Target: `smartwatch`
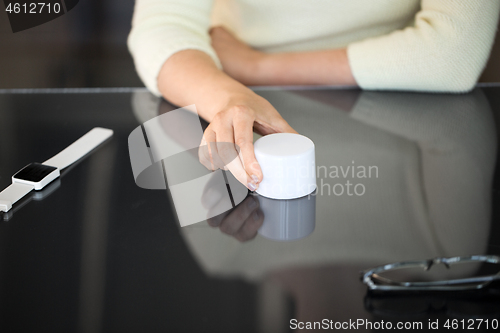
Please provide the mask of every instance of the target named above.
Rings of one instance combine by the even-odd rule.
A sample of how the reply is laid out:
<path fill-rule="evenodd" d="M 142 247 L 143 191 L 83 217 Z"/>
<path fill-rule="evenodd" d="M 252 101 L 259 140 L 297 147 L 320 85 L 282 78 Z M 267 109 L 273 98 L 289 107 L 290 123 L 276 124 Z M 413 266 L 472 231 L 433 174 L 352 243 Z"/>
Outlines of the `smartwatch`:
<path fill-rule="evenodd" d="M 75 163 L 113 135 L 113 131 L 109 129 L 101 128 L 96 127 L 83 136 L 58 154 L 43 163 L 32 163 L 26 166 L 16 173 L 12 178 L 12 184 L 0 193 L 0 211 L 7 212 L 13 207 L 11 206 L 33 190 L 39 191 L 55 180 L 60 177 L 60 171 Z"/>

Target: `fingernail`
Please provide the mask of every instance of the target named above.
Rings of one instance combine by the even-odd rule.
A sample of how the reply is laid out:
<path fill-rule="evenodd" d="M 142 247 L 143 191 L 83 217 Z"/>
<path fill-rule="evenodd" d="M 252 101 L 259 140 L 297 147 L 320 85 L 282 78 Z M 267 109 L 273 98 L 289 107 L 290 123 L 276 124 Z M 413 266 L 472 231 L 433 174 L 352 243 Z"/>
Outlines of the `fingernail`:
<path fill-rule="evenodd" d="M 247 186 L 252 192 L 256 190 L 256 185 L 254 183 L 250 182 L 247 184 Z"/>
<path fill-rule="evenodd" d="M 255 183 L 259 183 L 259 179 L 256 175 L 252 175 L 251 177 L 252 179 Z"/>
<path fill-rule="evenodd" d="M 254 221 L 258 221 L 259 220 L 259 216 L 258 212 L 254 212 L 253 217 Z"/>
<path fill-rule="evenodd" d="M 248 208 L 251 210 L 255 209 L 257 206 L 257 202 L 252 198 L 251 198 L 248 203 Z"/>

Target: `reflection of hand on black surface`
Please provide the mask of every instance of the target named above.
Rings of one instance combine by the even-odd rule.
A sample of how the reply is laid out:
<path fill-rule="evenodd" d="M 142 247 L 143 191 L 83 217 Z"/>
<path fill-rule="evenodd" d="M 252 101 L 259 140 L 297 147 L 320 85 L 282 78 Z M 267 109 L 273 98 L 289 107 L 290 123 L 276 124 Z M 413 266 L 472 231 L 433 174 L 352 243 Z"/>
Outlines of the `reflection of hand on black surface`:
<path fill-rule="evenodd" d="M 215 212 L 222 206 L 226 204 L 224 198 L 228 198 L 229 194 L 226 186 L 220 184 L 220 180 L 214 172 L 211 177 L 206 184 L 201 198 L 201 203 L 206 210 L 208 210 L 208 216 L 219 216 L 212 213 Z"/>
<path fill-rule="evenodd" d="M 213 227 L 218 227 L 224 233 L 235 238 L 241 242 L 245 242 L 251 240 L 256 237 L 258 229 L 260 228 L 264 220 L 264 216 L 259 207 L 259 202 L 257 198 L 253 196 L 248 196 L 244 201 L 233 209 L 223 214 L 214 217 L 207 220 L 208 224 Z"/>

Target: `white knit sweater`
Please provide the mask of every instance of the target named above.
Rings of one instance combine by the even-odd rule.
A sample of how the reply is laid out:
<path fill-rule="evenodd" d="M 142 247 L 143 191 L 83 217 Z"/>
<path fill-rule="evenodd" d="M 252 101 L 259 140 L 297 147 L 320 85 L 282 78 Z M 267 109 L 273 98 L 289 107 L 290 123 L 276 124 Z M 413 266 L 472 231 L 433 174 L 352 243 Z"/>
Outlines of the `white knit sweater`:
<path fill-rule="evenodd" d="M 347 47 L 350 66 L 357 83 L 364 89 L 376 89 L 457 92 L 468 91 L 474 86 L 486 63 L 494 38 L 500 5 L 500 0 L 312 0 L 214 0 L 176 0 L 136 0 L 135 10 L 128 42 L 138 72 L 147 87 L 156 95 L 160 94 L 157 87 L 157 76 L 163 64 L 172 54 L 185 49 L 196 49 L 208 53 L 220 67 L 220 62 L 211 46 L 208 31 L 211 26 L 223 25 L 230 30 L 240 39 L 251 46 L 266 52 L 292 52 Z"/>

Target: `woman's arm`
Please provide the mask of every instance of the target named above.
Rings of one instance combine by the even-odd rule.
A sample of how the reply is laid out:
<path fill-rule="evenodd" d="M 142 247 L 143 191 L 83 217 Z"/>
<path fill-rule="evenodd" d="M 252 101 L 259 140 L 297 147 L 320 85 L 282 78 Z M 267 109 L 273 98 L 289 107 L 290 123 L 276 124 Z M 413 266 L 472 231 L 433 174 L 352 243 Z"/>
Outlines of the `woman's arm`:
<path fill-rule="evenodd" d="M 350 44 L 347 50 L 349 60 L 354 76 L 361 87 L 365 89 L 406 90 L 456 93 L 467 92 L 473 89 L 486 64 L 493 43 L 497 25 L 500 6 L 500 1 L 480 0 L 421 0 L 421 10 L 416 14 L 414 26 L 385 35 Z"/>
<path fill-rule="evenodd" d="M 215 52 L 211 46 L 208 31 L 210 23 L 210 15 L 212 8 L 213 0 L 136 0 L 132 22 L 132 28 L 127 41 L 128 47 L 133 58 L 137 72 L 148 89 L 157 96 L 161 95 L 158 89 L 157 81 L 160 70 L 167 59 L 174 54 L 183 50 L 199 50 L 210 56 L 219 69 L 221 66 Z"/>
<path fill-rule="evenodd" d="M 346 49 L 342 49 L 295 53 L 285 53 L 267 54 L 253 49 L 237 39 L 223 27 L 214 27 L 210 32 L 213 47 L 216 51 L 226 73 L 240 82 L 249 85 L 348 85 L 355 86 L 356 82 L 352 74 L 349 64 Z"/>
<path fill-rule="evenodd" d="M 298 53 L 288 53 L 270 54 L 262 60 L 260 66 L 262 73 L 263 82 L 257 83 L 260 84 L 283 85 L 288 85 L 292 84 L 299 85 L 332 85 L 357 86 L 349 64 L 346 49 L 335 49 L 333 50 L 328 50 Z"/>
<path fill-rule="evenodd" d="M 253 151 L 253 129 L 262 134 L 294 131 L 269 102 L 222 72 L 219 60 L 211 46 L 208 31 L 213 0 L 136 0 L 131 32 L 128 39 L 128 45 L 133 57 L 139 75 L 149 90 L 157 96 L 161 95 L 170 101 L 181 106 L 195 104 L 198 112 L 202 117 L 211 122 L 204 134 L 202 145 L 219 148 L 214 150 L 200 149 L 200 152 L 209 152 L 205 159 L 210 161 L 207 166 L 227 167 L 239 181 L 252 190 L 256 189 L 263 176 Z M 235 143 L 240 150 L 239 155 L 233 145 L 224 143 Z M 221 159 L 224 164 L 214 163 L 213 152 L 218 163 Z M 232 151 L 228 151 L 228 147 L 233 147 Z"/>

